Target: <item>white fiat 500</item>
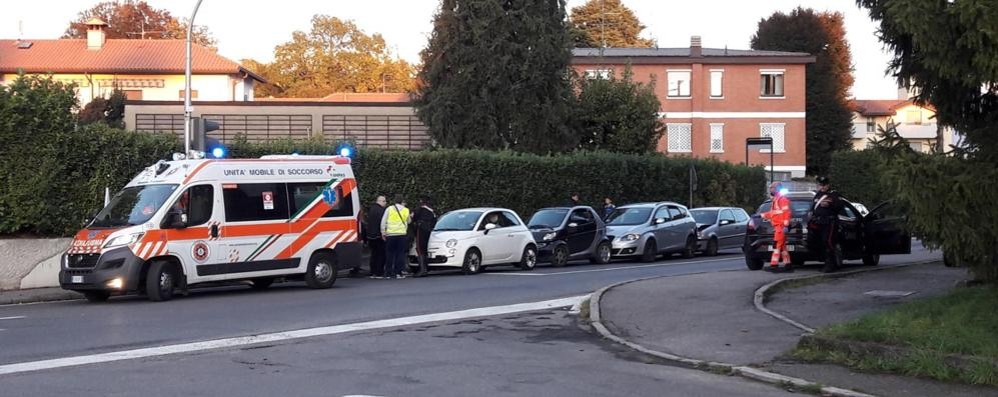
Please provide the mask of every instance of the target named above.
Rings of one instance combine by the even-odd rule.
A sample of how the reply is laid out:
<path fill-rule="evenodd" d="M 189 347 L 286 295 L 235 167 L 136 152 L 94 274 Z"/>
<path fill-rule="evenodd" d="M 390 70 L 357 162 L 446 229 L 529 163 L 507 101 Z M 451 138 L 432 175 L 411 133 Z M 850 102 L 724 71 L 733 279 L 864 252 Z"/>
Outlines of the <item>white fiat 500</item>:
<path fill-rule="evenodd" d="M 503 265 L 517 266 L 524 270 L 532 270 L 536 264 L 537 255 L 536 244 L 532 234 L 518 215 L 513 210 L 498 208 L 473 208 L 448 212 L 439 218 L 429 240 L 427 253 L 429 268 L 461 268 L 465 274 L 476 274 L 488 266 Z M 410 254 L 410 264 L 417 265 L 415 250 Z"/>

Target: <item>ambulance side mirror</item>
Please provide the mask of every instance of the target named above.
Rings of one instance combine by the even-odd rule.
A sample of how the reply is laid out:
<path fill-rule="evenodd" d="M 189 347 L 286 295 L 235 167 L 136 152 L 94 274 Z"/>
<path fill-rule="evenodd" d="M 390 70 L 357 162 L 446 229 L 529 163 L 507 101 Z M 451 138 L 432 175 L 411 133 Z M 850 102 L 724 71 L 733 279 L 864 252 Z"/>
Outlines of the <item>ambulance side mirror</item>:
<path fill-rule="evenodd" d="M 164 221 L 163 227 L 169 229 L 181 229 L 186 228 L 187 224 L 187 215 L 178 210 L 171 210 L 167 215 Z"/>

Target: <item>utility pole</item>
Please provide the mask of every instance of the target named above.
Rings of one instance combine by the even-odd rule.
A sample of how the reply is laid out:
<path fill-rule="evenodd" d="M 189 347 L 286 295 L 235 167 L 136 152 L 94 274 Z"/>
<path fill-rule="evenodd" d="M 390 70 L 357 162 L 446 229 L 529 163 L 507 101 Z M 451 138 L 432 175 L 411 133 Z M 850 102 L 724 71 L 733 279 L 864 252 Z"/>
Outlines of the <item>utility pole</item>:
<path fill-rule="evenodd" d="M 188 23 L 186 38 L 185 86 L 184 97 L 184 118 L 185 122 L 184 127 L 185 155 L 190 155 L 191 131 L 191 125 L 193 109 L 191 102 L 191 85 L 192 63 L 192 36 L 194 23 L 196 15 L 201 4 L 202 0 L 198 0 L 194 8 Z"/>

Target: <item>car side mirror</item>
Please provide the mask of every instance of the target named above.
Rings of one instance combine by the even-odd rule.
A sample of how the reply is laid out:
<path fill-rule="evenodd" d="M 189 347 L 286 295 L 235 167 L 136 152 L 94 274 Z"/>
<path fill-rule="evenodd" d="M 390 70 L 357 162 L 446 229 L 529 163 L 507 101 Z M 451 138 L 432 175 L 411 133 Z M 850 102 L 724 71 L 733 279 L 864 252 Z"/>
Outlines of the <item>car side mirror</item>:
<path fill-rule="evenodd" d="M 484 227 L 484 234 L 486 234 L 486 236 L 489 232 L 490 231 L 497 228 L 497 225 L 492 223 L 487 223 Z"/>
<path fill-rule="evenodd" d="M 729 220 L 721 220 L 720 223 L 721 226 L 728 225 L 734 223 L 733 221 Z"/>
<path fill-rule="evenodd" d="M 578 227 L 578 224 L 574 222 L 573 222 L 566 225 L 570 228 L 574 228 Z"/>
<path fill-rule="evenodd" d="M 188 219 L 187 215 L 179 211 L 170 211 L 167 215 L 165 225 L 166 228 L 173 229 L 181 229 L 186 228 Z"/>
<path fill-rule="evenodd" d="M 664 218 L 656 218 L 655 220 L 654 218 L 653 224 L 658 225 L 662 224 L 666 222 L 666 219 Z"/>

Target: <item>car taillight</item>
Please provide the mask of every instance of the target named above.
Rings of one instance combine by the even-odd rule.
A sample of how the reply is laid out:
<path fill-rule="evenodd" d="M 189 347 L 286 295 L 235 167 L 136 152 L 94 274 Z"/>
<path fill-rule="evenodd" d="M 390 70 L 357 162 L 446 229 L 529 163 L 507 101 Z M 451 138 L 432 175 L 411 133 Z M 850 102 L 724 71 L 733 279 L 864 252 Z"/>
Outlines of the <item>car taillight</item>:
<path fill-rule="evenodd" d="M 747 231 L 755 231 L 756 227 L 754 219 L 750 219 L 747 225 Z"/>

